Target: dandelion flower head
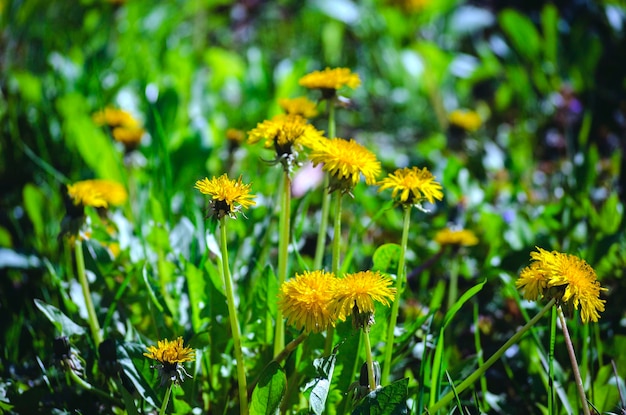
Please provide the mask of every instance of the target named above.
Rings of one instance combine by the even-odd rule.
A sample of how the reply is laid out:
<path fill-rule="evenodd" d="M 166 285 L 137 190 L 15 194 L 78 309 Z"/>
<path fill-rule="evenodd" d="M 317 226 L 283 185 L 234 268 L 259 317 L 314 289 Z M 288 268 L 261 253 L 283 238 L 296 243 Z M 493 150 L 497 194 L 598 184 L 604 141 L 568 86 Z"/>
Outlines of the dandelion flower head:
<path fill-rule="evenodd" d="M 304 76 L 299 80 L 299 84 L 305 88 L 322 90 L 324 98 L 329 98 L 335 95 L 336 91 L 345 86 L 355 89 L 362 83 L 358 75 L 359 74 L 352 73 L 349 68 L 327 68 L 321 71 L 315 71 Z"/>
<path fill-rule="evenodd" d="M 306 271 L 302 274 L 296 274 L 295 278 L 289 280 L 282 284 L 279 299 L 278 305 L 287 319 L 287 323 L 306 332 L 320 332 L 335 324 L 337 320 L 337 314 L 331 310 L 331 302 L 337 280 L 334 274 L 323 271 L 316 271 L 310 272 Z"/>
<path fill-rule="evenodd" d="M 562 253 L 555 251 L 550 252 L 538 247 L 536 252 L 531 252 L 531 258 L 534 262 L 520 272 L 520 277 L 516 283 L 516 287 L 525 289 L 524 299 L 537 299 L 541 296 L 554 298 L 570 308 L 576 309 L 580 308 L 581 320 L 585 323 L 589 321 L 597 322 L 600 316 L 599 312 L 605 311 L 604 301 L 599 298 L 600 292 L 608 290 L 600 285 L 594 270 L 586 261 L 573 255 Z"/>
<path fill-rule="evenodd" d="M 348 315 L 352 315 L 354 324 L 362 328 L 365 324 L 371 325 L 370 320 L 374 313 L 376 301 L 388 307 L 395 297 L 396 293 L 396 289 L 392 287 L 393 281 L 377 271 L 375 272 L 369 270 L 351 274 L 347 274 L 342 278 L 338 280 L 333 297 L 333 307 L 338 314 L 340 319 L 345 320 Z"/>
<path fill-rule="evenodd" d="M 196 182 L 194 187 L 204 194 L 211 196 L 209 211 L 209 216 L 218 219 L 218 220 L 227 215 L 235 219 L 237 212 L 256 204 L 252 199 L 257 196 L 250 194 L 251 184 L 244 184 L 240 176 L 237 180 L 232 180 L 228 178 L 227 173 L 217 178 L 215 176 L 211 179 L 205 178 Z"/>
<path fill-rule="evenodd" d="M 169 381 L 176 383 L 183 382 L 183 374 L 190 377 L 186 372 L 180 363 L 191 361 L 195 360 L 195 350 L 191 348 L 183 346 L 183 340 L 181 336 L 172 341 L 164 340 L 159 340 L 156 347 L 152 346 L 147 347 L 147 352 L 143 355 L 160 363 L 155 366 L 159 371 L 161 379 L 161 386 L 165 385 Z"/>
<path fill-rule="evenodd" d="M 449 114 L 448 119 L 451 125 L 455 126 L 467 131 L 472 132 L 477 131 L 482 124 L 482 120 L 480 116 L 477 112 L 473 111 L 465 110 L 454 110 Z"/>
<path fill-rule="evenodd" d="M 290 154 L 295 151 L 301 151 L 303 146 L 311 148 L 323 138 L 323 132 L 318 130 L 312 125 L 306 122 L 306 119 L 299 115 L 290 115 L 280 114 L 269 120 L 264 121 L 248 133 L 248 139 L 249 143 L 254 144 L 263 139 L 265 140 L 264 146 L 267 148 L 274 148 L 279 156 L 286 154 Z"/>
<path fill-rule="evenodd" d="M 435 240 L 441 246 L 449 245 L 464 246 L 472 246 L 477 245 L 479 241 L 475 234 L 471 230 L 461 229 L 455 229 L 446 228 L 436 233 Z"/>
<path fill-rule="evenodd" d="M 378 192 L 388 189 L 392 189 L 392 198 L 398 198 L 400 203 L 413 205 L 420 204 L 423 199 L 427 200 L 431 203 L 435 203 L 435 199 L 440 200 L 443 198 L 442 187 L 435 179 L 431 172 L 426 168 L 420 169 L 416 167 L 408 168 L 398 169 L 379 182 L 380 187 Z"/>
<path fill-rule="evenodd" d="M 279 100 L 280 107 L 284 110 L 286 114 L 293 115 L 298 115 L 304 118 L 309 119 L 314 117 L 318 115 L 317 104 L 311 101 L 305 97 L 297 97 L 295 98 L 284 98 Z"/>
<path fill-rule="evenodd" d="M 323 164 L 323 170 L 328 172 L 335 181 L 333 189 L 339 188 L 348 192 L 358 184 L 361 175 L 363 175 L 367 184 L 374 184 L 381 171 L 381 165 L 374 154 L 366 148 L 352 139 L 348 141 L 341 138 L 334 138 L 329 140 L 323 140 L 321 144 L 314 147 L 309 157 L 314 165 Z"/>
<path fill-rule="evenodd" d="M 143 136 L 144 132 L 139 123 L 129 112 L 112 107 L 108 107 L 93 114 L 92 118 L 97 125 L 106 125 L 110 127 L 113 138 L 117 141 L 123 143 L 126 148 L 129 149 L 137 147 Z"/>
<path fill-rule="evenodd" d="M 124 187 L 120 184 L 116 182 L 104 179 L 93 179 L 76 182 L 67 186 L 68 194 L 75 205 L 90 206 L 98 208 L 106 208 L 110 205 L 122 205 L 127 199 L 127 193 Z"/>

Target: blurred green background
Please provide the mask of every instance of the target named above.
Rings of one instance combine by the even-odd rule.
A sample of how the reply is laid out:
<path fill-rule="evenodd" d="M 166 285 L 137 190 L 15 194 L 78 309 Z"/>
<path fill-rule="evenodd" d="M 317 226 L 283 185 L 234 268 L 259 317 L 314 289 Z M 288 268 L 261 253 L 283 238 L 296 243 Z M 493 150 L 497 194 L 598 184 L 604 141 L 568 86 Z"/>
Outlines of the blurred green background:
<path fill-rule="evenodd" d="M 615 359 L 622 379 L 626 373 L 626 330 L 623 300 L 626 253 L 623 213 L 626 179 L 622 158 L 626 145 L 626 6 L 623 1 L 456 1 L 452 0 L 186 1 L 0 1 L 0 308 L 0 401 L 9 402 L 43 382 L 56 331 L 32 300 L 40 299 L 81 321 L 65 264 L 67 255 L 58 237 L 65 212 L 62 189 L 71 182 L 96 177 L 120 181 L 130 190 L 131 202 L 112 219 L 118 231 L 121 254 L 114 258 L 95 249 L 87 260 L 96 277 L 92 290 L 98 293 L 103 315 L 121 338 L 156 341 L 166 328 L 198 337 L 194 347 L 212 346 L 212 354 L 224 347 L 216 338 L 200 339 L 211 317 L 190 305 L 189 270 L 205 271 L 207 243 L 201 198 L 192 188 L 196 180 L 226 173 L 252 183 L 260 204 L 247 214 L 249 220 L 231 222 L 233 257 L 239 278 L 252 290 L 264 271 L 275 241 L 275 197 L 280 174 L 260 160 L 271 156 L 259 146 L 230 143 L 226 136 L 229 128 L 246 132 L 280 111 L 277 99 L 310 94 L 297 84 L 301 75 L 327 67 L 347 67 L 360 75 L 362 86 L 347 93 L 355 108 L 338 112 L 337 136 L 357 139 L 377 154 L 387 172 L 409 165 L 427 166 L 443 185 L 445 197 L 428 215 L 415 216 L 408 260 L 409 272 L 435 253 L 434 232 L 450 224 L 473 230 L 482 242 L 462 252 L 460 270 L 464 289 L 487 277 L 488 283 L 478 297 L 477 307 L 490 323 L 483 345 L 487 354 L 511 334 L 521 316 L 511 282 L 536 246 L 580 255 L 596 269 L 602 285 L 608 288 L 606 310 L 593 333 L 604 348 L 589 355 L 589 367 L 599 369 Z M 357 271 L 371 266 L 371 257 L 377 246 L 398 240 L 402 212 L 382 209 L 387 200 L 374 190 L 358 186 L 344 222 L 349 239 L 359 247 L 348 251 L 346 267 Z M 503 413 L 529 413 L 544 396 L 523 358 L 490 374 L 493 393 L 503 395 Z M 92 119 L 92 114 L 108 106 L 123 108 L 139 120 L 146 132 L 138 149 L 128 152 Z M 294 199 L 294 240 L 306 264 L 314 240 L 320 195 L 313 191 Z M 174 299 L 185 303 L 152 328 L 145 289 L 156 270 L 170 274 Z M 442 261 L 412 282 L 414 301 L 430 305 L 436 278 L 445 277 L 448 266 Z M 482 122 L 475 130 L 449 117 L 460 108 L 476 113 Z M 398 377 L 415 364 L 408 341 Z M 458 336 L 468 335 L 473 318 L 469 315 L 454 330 Z M 459 342 L 455 356 L 461 362 L 469 351 Z M 327 129 L 323 112 L 313 123 L 321 130 Z M 612 396 L 604 410 L 614 410 L 618 398 Z M 261 330 L 249 315 L 250 331 Z M 151 257 L 151 253 L 167 260 L 167 266 Z"/>

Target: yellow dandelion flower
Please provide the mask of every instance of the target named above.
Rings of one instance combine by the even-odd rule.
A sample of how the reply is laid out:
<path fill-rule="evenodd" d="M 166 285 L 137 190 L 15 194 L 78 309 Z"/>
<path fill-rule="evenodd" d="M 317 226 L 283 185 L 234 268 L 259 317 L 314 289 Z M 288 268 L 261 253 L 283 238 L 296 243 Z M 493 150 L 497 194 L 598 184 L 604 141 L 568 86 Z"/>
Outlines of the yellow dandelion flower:
<path fill-rule="evenodd" d="M 296 97 L 298 98 L 284 99 L 280 99 L 279 102 L 280 107 L 288 114 L 293 115 L 298 115 L 308 119 L 314 117 L 318 115 L 317 104 L 311 101 L 305 97 Z"/>
<path fill-rule="evenodd" d="M 375 310 L 375 301 L 388 307 L 395 297 L 396 293 L 396 289 L 392 287 L 393 281 L 377 271 L 363 271 L 351 274 L 346 274 L 343 278 L 338 279 L 332 301 L 333 305 L 332 307 L 338 315 L 340 319 L 345 320 L 348 315 L 352 315 L 355 326 L 362 327 L 373 324 L 372 316 Z"/>
<path fill-rule="evenodd" d="M 111 107 L 108 107 L 103 110 L 97 112 L 92 115 L 92 118 L 96 124 L 101 125 L 107 125 L 111 127 L 138 127 L 139 123 L 129 112 Z"/>
<path fill-rule="evenodd" d="M 456 110 L 449 113 L 448 119 L 451 125 L 458 127 L 469 132 L 473 132 L 478 130 L 482 124 L 482 120 L 480 116 L 477 112 L 473 111 L 465 110 Z"/>
<path fill-rule="evenodd" d="M 68 194 L 75 205 L 90 206 L 100 208 L 106 208 L 110 205 L 122 205 L 127 199 L 127 193 L 124 187 L 120 184 L 109 180 L 97 179 L 80 181 L 67 186 Z"/>
<path fill-rule="evenodd" d="M 287 319 L 287 323 L 306 332 L 320 332 L 335 324 L 337 320 L 337 314 L 331 310 L 330 305 L 337 279 L 333 273 L 322 271 L 316 271 L 310 272 L 306 271 L 302 274 L 296 274 L 295 278 L 289 280 L 282 284 L 278 305 Z"/>
<path fill-rule="evenodd" d="M 257 196 L 250 194 L 251 184 L 243 184 L 241 176 L 236 180 L 232 180 L 228 178 L 227 173 L 217 178 L 213 177 L 210 181 L 207 177 L 196 182 L 194 187 L 204 194 L 211 196 L 208 216 L 220 219 L 227 215 L 235 219 L 237 212 L 256 204 L 252 199 Z"/>
<path fill-rule="evenodd" d="M 540 295 L 554 298 L 574 309 L 580 309 L 582 323 L 590 321 L 597 322 L 600 316 L 599 312 L 604 311 L 605 300 L 600 300 L 599 296 L 601 291 L 606 291 L 597 280 L 596 274 L 592 267 L 583 260 L 573 255 L 562 253 L 555 251 L 549 252 L 538 247 L 536 252 L 532 252 L 530 257 L 533 261 L 530 266 L 523 269 L 516 284 L 518 288 L 525 288 L 524 298 L 529 299 L 537 299 Z"/>
<path fill-rule="evenodd" d="M 128 149 L 132 149 L 136 148 L 139 144 L 143 136 L 144 132 L 143 128 L 135 127 L 116 127 L 112 129 L 112 135 L 115 140 L 122 143 Z"/>
<path fill-rule="evenodd" d="M 323 131 L 319 131 L 302 117 L 298 115 L 284 115 L 282 114 L 258 124 L 256 128 L 252 129 L 248 134 L 248 139 L 249 143 L 254 144 L 263 139 L 265 140 L 264 146 L 267 148 L 275 148 L 278 155 L 289 154 L 295 151 L 300 151 L 303 146 L 311 148 L 313 146 L 323 138 Z"/>
<path fill-rule="evenodd" d="M 446 245 L 469 246 L 477 245 L 479 241 L 475 234 L 470 230 L 463 229 L 457 230 L 446 228 L 439 231 L 435 236 L 435 240 L 438 244 L 442 246 Z"/>
<path fill-rule="evenodd" d="M 327 68 L 322 71 L 315 71 L 304 76 L 299 80 L 299 84 L 304 87 L 311 89 L 321 89 L 325 98 L 330 98 L 342 87 L 347 86 L 354 89 L 360 85 L 361 81 L 358 74 L 353 73 L 347 68 Z"/>
<path fill-rule="evenodd" d="M 435 179 L 431 172 L 426 168 L 420 169 L 416 167 L 398 169 L 389 175 L 378 183 L 380 185 L 379 192 L 388 189 L 392 189 L 392 197 L 395 198 L 399 195 L 399 202 L 403 204 L 420 204 L 422 200 L 426 199 L 431 203 L 435 203 L 435 199 L 440 200 L 443 198 L 442 187 Z"/>
<path fill-rule="evenodd" d="M 226 137 L 229 142 L 235 144 L 233 145 L 238 145 L 242 144 L 245 139 L 245 133 L 241 130 L 233 128 L 229 128 L 226 132 Z"/>
<path fill-rule="evenodd" d="M 328 172 L 335 181 L 331 188 L 336 189 L 341 189 L 344 191 L 349 191 L 357 185 L 362 174 L 367 184 L 374 184 L 381 171 L 381 163 L 376 159 L 376 155 L 352 139 L 348 141 L 341 138 L 334 138 L 332 139 L 324 139 L 318 145 L 314 146 L 310 155 L 310 159 L 314 165 L 323 164 L 323 170 Z"/>
<path fill-rule="evenodd" d="M 186 372 L 183 366 L 178 364 L 195 360 L 195 350 L 191 348 L 183 346 L 183 340 L 181 336 L 172 341 L 164 340 L 159 340 L 156 347 L 152 346 L 147 347 L 147 352 L 143 355 L 158 362 L 154 367 L 158 369 L 161 379 L 161 387 L 169 381 L 176 383 L 184 381 L 183 374 L 190 377 Z"/>

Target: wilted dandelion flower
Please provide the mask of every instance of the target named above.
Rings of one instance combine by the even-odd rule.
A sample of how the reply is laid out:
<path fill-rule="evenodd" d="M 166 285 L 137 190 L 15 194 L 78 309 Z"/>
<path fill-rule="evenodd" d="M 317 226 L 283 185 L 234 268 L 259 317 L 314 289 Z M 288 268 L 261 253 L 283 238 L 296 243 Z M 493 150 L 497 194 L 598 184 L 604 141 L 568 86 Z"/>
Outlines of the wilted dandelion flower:
<path fill-rule="evenodd" d="M 451 125 L 455 126 L 462 129 L 466 131 L 473 132 L 478 130 L 482 124 L 482 120 L 480 116 L 477 112 L 473 111 L 465 110 L 454 110 L 449 114 L 448 119 Z"/>
<path fill-rule="evenodd" d="M 265 140 L 264 146 L 267 148 L 274 148 L 277 155 L 275 162 L 281 162 L 288 170 L 292 167 L 296 160 L 300 151 L 305 147 L 310 148 L 314 146 L 323 139 L 323 132 L 318 130 L 299 115 L 283 115 L 281 114 L 269 120 L 264 121 L 248 133 L 248 140 L 252 145 L 263 139 Z"/>
<path fill-rule="evenodd" d="M 311 89 L 317 89 L 321 90 L 324 99 L 332 98 L 340 88 L 347 86 L 353 89 L 362 84 L 358 74 L 353 73 L 347 68 L 327 68 L 322 71 L 315 71 L 304 76 L 299 80 L 299 84 L 304 87 Z"/>
<path fill-rule="evenodd" d="M 278 305 L 287 319 L 287 323 L 299 329 L 304 329 L 304 332 L 321 332 L 334 325 L 339 317 L 330 307 L 337 279 L 333 273 L 322 271 L 316 271 L 310 272 L 306 271 L 302 274 L 296 274 L 295 278 L 289 280 L 282 284 Z"/>
<path fill-rule="evenodd" d="M 98 208 L 106 208 L 110 205 L 122 205 L 127 199 L 127 193 L 124 187 L 120 184 L 109 180 L 101 179 L 91 179 L 77 182 L 67 186 L 68 194 L 75 205 L 90 206 Z"/>
<path fill-rule="evenodd" d="M 516 282 L 516 287 L 525 289 L 524 298 L 531 300 L 537 300 L 540 296 L 554 298 L 559 302 L 571 308 L 580 310 L 583 323 L 590 321 L 597 322 L 600 316 L 599 312 L 604 311 L 605 300 L 600 300 L 599 296 L 601 291 L 606 291 L 606 288 L 602 288 L 592 267 L 583 260 L 573 255 L 562 253 L 555 251 L 549 252 L 538 247 L 536 252 L 531 252 L 532 263 L 521 271 L 519 278 Z"/>
<path fill-rule="evenodd" d="M 195 353 L 194 349 L 183 346 L 183 338 L 179 336 L 176 340 L 168 341 L 167 339 L 158 341 L 156 346 L 151 346 L 147 347 L 148 352 L 143 355 L 160 363 L 151 367 L 158 369 L 161 380 L 161 386 L 164 386 L 169 381 L 174 382 L 176 385 L 184 380 L 183 374 L 190 377 L 185 370 L 181 363 L 195 360 Z"/>
<path fill-rule="evenodd" d="M 435 199 L 440 200 L 443 198 L 442 188 L 441 184 L 435 181 L 435 178 L 427 168 L 420 169 L 416 167 L 408 168 L 397 169 L 394 173 L 389 174 L 388 177 L 378 182 L 380 186 L 379 192 L 388 189 L 392 189 L 392 197 L 397 199 L 400 204 L 420 205 L 423 200 L 427 200 L 431 203 L 435 203 Z"/>
<path fill-rule="evenodd" d="M 236 180 L 232 180 L 228 178 L 227 173 L 217 178 L 213 177 L 210 181 L 207 177 L 196 182 L 194 187 L 204 194 L 211 196 L 209 204 L 209 210 L 207 216 L 218 220 L 227 215 L 232 218 L 236 218 L 236 214 L 242 210 L 256 204 L 252 199 L 257 196 L 250 194 L 250 184 L 243 184 L 241 177 Z"/>
<path fill-rule="evenodd" d="M 470 246 L 477 245 L 479 241 L 475 234 L 471 230 L 461 229 L 456 230 L 454 229 L 446 228 L 439 231 L 435 236 L 435 240 L 439 245 L 443 246 L 447 245 L 460 246 Z"/>
<path fill-rule="evenodd" d="M 358 183 L 362 174 L 367 184 L 374 184 L 381 171 L 381 164 L 373 153 L 352 139 L 348 141 L 341 138 L 334 138 L 329 140 L 325 139 L 318 145 L 314 147 L 310 155 L 310 159 L 314 165 L 323 164 L 323 170 L 328 172 L 331 177 L 331 190 L 340 189 L 345 192 L 350 192 Z"/>
<path fill-rule="evenodd" d="M 294 98 L 288 98 L 280 99 L 279 102 L 280 107 L 289 115 L 298 115 L 302 117 L 307 119 L 312 118 L 318 115 L 317 104 L 311 101 L 305 97 L 298 97 Z"/>
<path fill-rule="evenodd" d="M 348 315 L 352 315 L 354 326 L 359 328 L 373 325 L 373 316 L 375 309 L 375 301 L 388 307 L 395 297 L 396 293 L 396 289 L 392 287 L 393 281 L 377 271 L 373 272 L 368 270 L 351 274 L 347 274 L 342 278 L 338 279 L 333 298 L 333 308 L 338 314 L 340 319 L 345 320 Z"/>

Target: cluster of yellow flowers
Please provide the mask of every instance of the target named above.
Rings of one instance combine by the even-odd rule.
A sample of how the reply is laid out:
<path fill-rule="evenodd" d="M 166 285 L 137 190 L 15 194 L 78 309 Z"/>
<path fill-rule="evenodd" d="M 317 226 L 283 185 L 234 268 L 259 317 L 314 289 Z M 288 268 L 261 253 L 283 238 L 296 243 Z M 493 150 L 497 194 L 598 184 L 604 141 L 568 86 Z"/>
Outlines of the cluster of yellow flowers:
<path fill-rule="evenodd" d="M 524 298 L 528 300 L 537 300 L 542 297 L 556 299 L 558 303 L 574 309 L 580 309 L 581 319 L 584 323 L 589 321 L 597 322 L 599 318 L 599 312 L 604 311 L 605 300 L 599 300 L 600 292 L 608 289 L 602 288 L 592 267 L 582 259 L 572 255 L 554 251 L 550 252 L 537 247 L 537 252 L 531 252 L 532 263 L 521 271 L 520 276 L 516 282 L 517 288 L 524 288 Z"/>
<path fill-rule="evenodd" d="M 278 304 L 287 319 L 287 323 L 306 332 L 320 332 L 334 326 L 339 320 L 345 321 L 348 315 L 352 315 L 354 324 L 360 328 L 370 324 L 375 308 L 375 301 L 387 306 L 394 299 L 396 291 L 390 279 L 378 272 L 366 271 L 351 274 L 347 274 L 342 278 L 337 278 L 333 273 L 320 270 L 299 274 L 282 285 Z"/>

